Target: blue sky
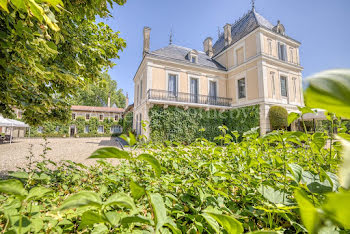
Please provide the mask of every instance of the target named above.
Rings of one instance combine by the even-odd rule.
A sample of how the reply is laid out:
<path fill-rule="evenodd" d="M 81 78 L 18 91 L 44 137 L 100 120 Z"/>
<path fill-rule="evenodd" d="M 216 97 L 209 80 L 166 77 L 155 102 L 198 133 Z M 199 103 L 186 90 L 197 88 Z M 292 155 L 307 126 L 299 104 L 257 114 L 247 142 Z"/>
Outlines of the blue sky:
<path fill-rule="evenodd" d="M 168 45 L 170 31 L 173 27 L 173 44 L 179 45 L 203 51 L 203 40 L 210 35 L 216 41 L 219 26 L 222 32 L 225 23 L 232 23 L 251 9 L 251 0 L 128 0 L 124 6 L 115 6 L 111 12 L 114 17 L 104 21 L 111 26 L 114 31 L 121 31 L 120 36 L 126 40 L 127 46 L 125 50 L 120 53 L 120 59 L 116 60 L 117 65 L 108 72 L 112 78 L 118 82 L 118 86 L 123 89 L 124 93 L 129 92 L 130 103 L 133 103 L 133 78 L 142 58 L 143 37 L 142 32 L 144 26 L 152 27 L 151 36 L 151 51 Z M 256 11 L 275 25 L 279 18 L 286 29 L 286 34 L 302 43 L 300 51 L 301 64 L 304 68 L 303 74 L 304 78 L 322 70 L 334 68 L 350 68 L 350 13 L 350 0 L 256 0 Z"/>

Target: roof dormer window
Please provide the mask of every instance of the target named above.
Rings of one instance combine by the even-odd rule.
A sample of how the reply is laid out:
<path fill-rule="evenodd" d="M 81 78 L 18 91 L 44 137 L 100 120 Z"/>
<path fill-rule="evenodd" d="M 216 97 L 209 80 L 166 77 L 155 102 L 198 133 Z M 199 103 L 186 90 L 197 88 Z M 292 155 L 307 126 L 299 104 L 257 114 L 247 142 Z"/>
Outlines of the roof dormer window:
<path fill-rule="evenodd" d="M 197 56 L 193 55 L 191 57 L 191 62 L 193 63 L 197 63 Z"/>
<path fill-rule="evenodd" d="M 192 63 L 197 63 L 198 61 L 198 52 L 195 50 L 191 50 L 188 54 L 187 56 L 189 61 Z"/>

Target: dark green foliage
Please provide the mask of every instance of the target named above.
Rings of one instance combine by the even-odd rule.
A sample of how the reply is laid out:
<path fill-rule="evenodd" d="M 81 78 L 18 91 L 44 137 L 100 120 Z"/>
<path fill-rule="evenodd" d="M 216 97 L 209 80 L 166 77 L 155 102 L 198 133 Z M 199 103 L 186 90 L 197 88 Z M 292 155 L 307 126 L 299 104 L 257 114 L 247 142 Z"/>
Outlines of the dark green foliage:
<path fill-rule="evenodd" d="M 133 129 L 133 112 L 130 112 L 126 114 L 123 119 L 120 119 L 120 124 L 123 128 L 123 133 L 125 134 L 129 132 L 132 132 L 133 131 L 132 127 Z"/>
<path fill-rule="evenodd" d="M 50 137 L 68 137 L 70 133 L 69 132 L 70 126 L 75 125 L 76 129 L 76 136 L 83 137 L 89 137 L 112 136 L 116 136 L 120 134 L 111 134 L 110 130 L 112 126 L 119 126 L 119 122 L 115 122 L 112 118 L 106 118 L 105 117 L 103 121 L 99 121 L 97 117 L 91 117 L 88 121 L 83 117 L 79 116 L 74 120 L 70 121 L 67 125 L 63 125 L 59 123 L 51 122 L 44 122 L 42 125 L 43 129 L 43 133 L 39 133 L 37 127 L 31 127 L 30 134 L 31 137 L 43 137 L 41 136 Z M 99 126 L 104 126 L 104 133 L 102 134 L 97 132 Z M 87 124 L 89 127 L 89 131 L 87 134 L 85 131 L 85 127 Z M 27 131 L 27 136 L 29 133 Z"/>
<path fill-rule="evenodd" d="M 160 106 L 156 105 L 150 109 L 149 114 L 150 119 L 151 139 L 156 142 L 171 141 L 184 142 L 188 143 L 193 142 L 196 138 L 203 137 L 209 140 L 213 140 L 216 136 L 220 135 L 219 126 L 226 125 L 230 131 L 237 131 L 242 133 L 251 129 L 252 128 L 259 126 L 259 105 L 252 106 L 234 109 L 222 112 L 217 110 L 211 110 L 207 111 L 203 109 L 191 108 L 185 110 L 182 108 L 171 106 L 165 109 Z M 204 127 L 205 131 L 198 131 Z"/>
<path fill-rule="evenodd" d="M 288 125 L 288 114 L 287 110 L 283 107 L 279 106 L 272 106 L 269 111 L 269 118 L 272 131 L 273 130 L 286 129 Z"/>

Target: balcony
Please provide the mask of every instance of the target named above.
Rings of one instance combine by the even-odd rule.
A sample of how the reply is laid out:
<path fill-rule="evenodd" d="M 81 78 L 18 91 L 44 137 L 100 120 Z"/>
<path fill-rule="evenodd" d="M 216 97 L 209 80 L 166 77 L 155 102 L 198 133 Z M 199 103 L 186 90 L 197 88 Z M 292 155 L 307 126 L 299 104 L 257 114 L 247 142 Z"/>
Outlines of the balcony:
<path fill-rule="evenodd" d="M 188 104 L 210 105 L 217 106 L 222 106 L 227 107 L 231 106 L 232 100 L 231 98 L 227 98 L 211 96 L 203 95 L 198 95 L 187 93 L 178 92 L 176 93 L 170 91 L 160 90 L 159 90 L 152 89 L 148 90 L 147 95 L 148 100 L 153 100 L 169 102 L 174 102 Z"/>

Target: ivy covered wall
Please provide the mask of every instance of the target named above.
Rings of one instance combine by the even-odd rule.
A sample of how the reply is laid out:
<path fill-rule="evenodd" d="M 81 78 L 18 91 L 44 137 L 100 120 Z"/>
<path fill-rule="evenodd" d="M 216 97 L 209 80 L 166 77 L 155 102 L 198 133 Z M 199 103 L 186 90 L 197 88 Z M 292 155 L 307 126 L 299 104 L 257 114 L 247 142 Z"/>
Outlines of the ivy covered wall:
<path fill-rule="evenodd" d="M 118 134 L 111 134 L 110 130 L 112 126 L 120 126 L 121 119 L 119 122 L 114 121 L 113 118 L 106 118 L 105 117 L 103 121 L 99 121 L 97 117 L 92 117 L 88 120 L 85 120 L 85 118 L 80 116 L 75 119 L 64 125 L 52 122 L 46 122 L 41 125 L 42 133 L 38 131 L 40 127 L 30 127 L 30 136 L 33 137 L 45 136 L 50 137 L 70 137 L 70 126 L 75 125 L 76 127 L 76 136 L 83 137 L 105 136 L 120 135 Z M 98 127 L 103 125 L 104 129 L 104 133 L 98 133 Z M 85 126 L 89 126 L 89 132 L 85 132 Z M 29 133 L 27 130 L 27 136 Z"/>
<path fill-rule="evenodd" d="M 190 108 L 186 110 L 182 108 L 171 106 L 165 109 L 162 106 L 156 105 L 149 110 L 150 126 L 151 131 L 150 136 L 153 141 L 160 142 L 167 140 L 190 143 L 200 136 L 212 141 L 216 136 L 220 135 L 219 126 L 226 125 L 231 132 L 236 130 L 241 133 L 250 130 L 251 128 L 258 127 L 260 123 L 260 116 L 259 105 L 257 105 L 233 109 L 226 111 L 211 110 L 207 111 L 203 109 L 195 108 Z M 206 129 L 204 132 L 198 131 L 202 128 Z"/>

